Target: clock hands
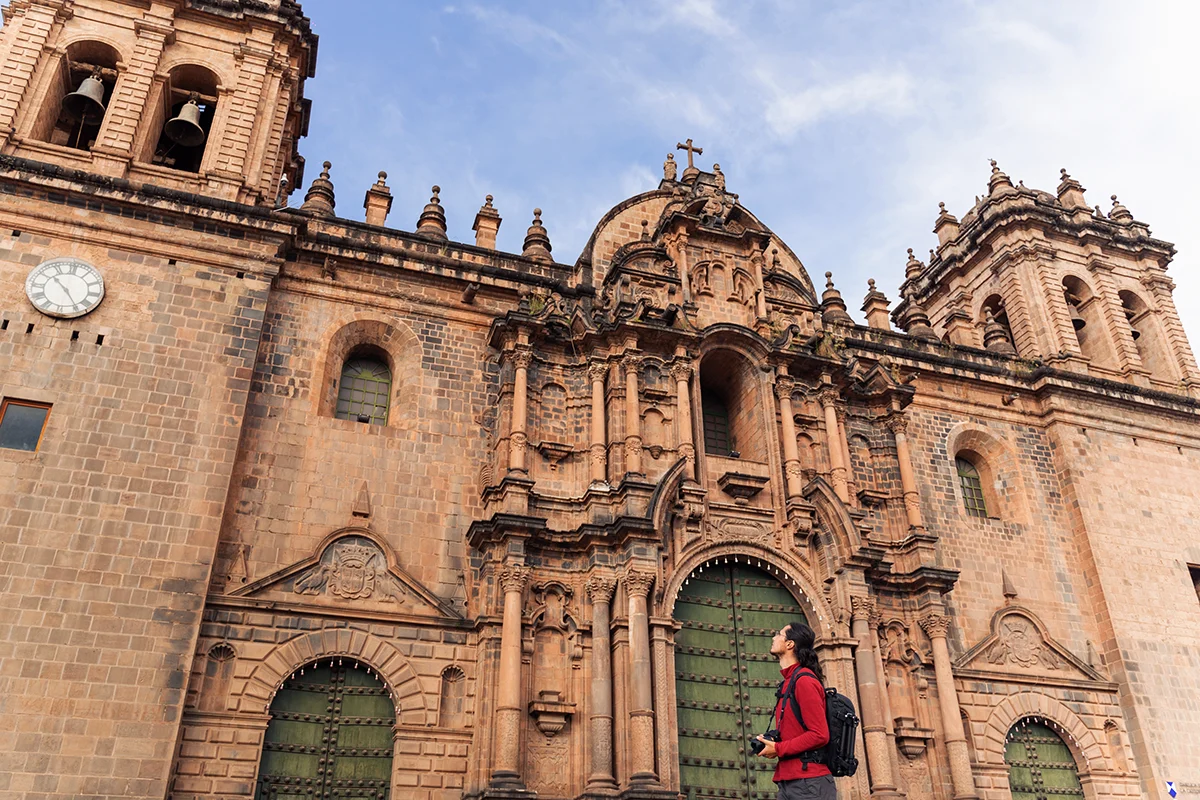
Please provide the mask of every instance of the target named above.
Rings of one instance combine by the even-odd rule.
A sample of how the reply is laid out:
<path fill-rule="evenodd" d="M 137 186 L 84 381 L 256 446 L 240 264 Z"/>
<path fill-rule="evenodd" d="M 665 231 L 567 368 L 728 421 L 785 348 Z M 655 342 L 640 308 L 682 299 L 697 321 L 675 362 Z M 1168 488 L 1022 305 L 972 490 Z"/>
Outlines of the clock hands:
<path fill-rule="evenodd" d="M 73 297 L 68 287 L 60 280 L 58 276 L 53 276 L 49 279 L 57 283 L 67 297 L 68 304 L 72 305 L 76 302 Z"/>

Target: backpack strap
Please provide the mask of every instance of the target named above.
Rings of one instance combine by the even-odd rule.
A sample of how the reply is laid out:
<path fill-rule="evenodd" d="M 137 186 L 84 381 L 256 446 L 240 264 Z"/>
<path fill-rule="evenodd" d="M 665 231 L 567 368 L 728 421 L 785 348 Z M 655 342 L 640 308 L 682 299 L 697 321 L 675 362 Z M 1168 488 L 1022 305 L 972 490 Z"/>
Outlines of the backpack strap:
<path fill-rule="evenodd" d="M 806 668 L 797 669 L 794 675 L 785 688 L 785 694 L 793 711 L 794 715 L 806 732 L 809 730 L 804 721 L 803 716 L 795 691 L 795 686 L 802 675 L 806 674 L 821 683 L 814 672 Z"/>

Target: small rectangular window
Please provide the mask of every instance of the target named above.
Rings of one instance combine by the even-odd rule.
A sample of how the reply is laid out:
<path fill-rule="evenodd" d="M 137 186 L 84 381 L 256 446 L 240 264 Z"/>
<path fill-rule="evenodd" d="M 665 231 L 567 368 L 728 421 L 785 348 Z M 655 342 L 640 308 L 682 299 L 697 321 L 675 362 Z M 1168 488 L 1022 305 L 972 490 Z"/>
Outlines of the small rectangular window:
<path fill-rule="evenodd" d="M 0 448 L 14 449 L 33 452 L 37 450 L 46 424 L 51 406 L 47 404 L 5 398 L 0 406 Z"/>

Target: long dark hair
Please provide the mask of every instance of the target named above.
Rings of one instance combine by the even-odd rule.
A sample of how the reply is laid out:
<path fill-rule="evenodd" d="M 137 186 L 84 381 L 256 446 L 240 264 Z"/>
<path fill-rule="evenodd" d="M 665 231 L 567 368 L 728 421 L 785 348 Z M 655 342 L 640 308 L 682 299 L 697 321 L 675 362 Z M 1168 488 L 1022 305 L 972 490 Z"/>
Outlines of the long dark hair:
<path fill-rule="evenodd" d="M 808 625 L 800 621 L 792 621 L 786 628 L 786 639 L 793 642 L 795 647 L 795 655 L 799 663 L 799 667 L 811 670 L 822 683 L 824 682 L 823 674 L 814 648 L 815 640 L 815 633 Z"/>

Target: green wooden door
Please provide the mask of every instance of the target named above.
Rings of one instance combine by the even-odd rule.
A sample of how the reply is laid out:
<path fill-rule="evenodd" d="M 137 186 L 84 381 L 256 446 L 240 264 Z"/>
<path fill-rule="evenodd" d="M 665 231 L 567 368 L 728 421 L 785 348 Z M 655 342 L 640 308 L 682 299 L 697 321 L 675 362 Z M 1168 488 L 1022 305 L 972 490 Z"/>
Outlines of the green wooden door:
<path fill-rule="evenodd" d="M 770 727 L 777 686 L 781 678 L 777 659 L 769 654 L 771 638 L 790 621 L 806 621 L 800 607 L 783 585 L 764 571 L 743 564 L 731 563 L 706 567 L 703 573 L 693 573 L 675 604 L 675 616 L 682 626 L 676 636 L 676 681 L 681 791 L 687 798 L 742 798 L 746 800 L 769 800 L 778 794 L 771 778 L 776 762 L 750 754 L 747 738 Z"/>
<path fill-rule="evenodd" d="M 395 708 L 383 683 L 361 667 L 310 665 L 284 682 L 270 706 L 271 719 L 265 736 L 256 797 L 260 800 L 310 800 L 328 798 L 388 798 L 391 778 Z"/>
<path fill-rule="evenodd" d="M 1009 767 L 1009 782 L 1013 800 L 1075 800 L 1083 795 L 1074 758 L 1061 738 L 1049 726 L 1026 720 L 1015 726 L 1010 732 L 1006 744 L 1005 759 Z"/>

